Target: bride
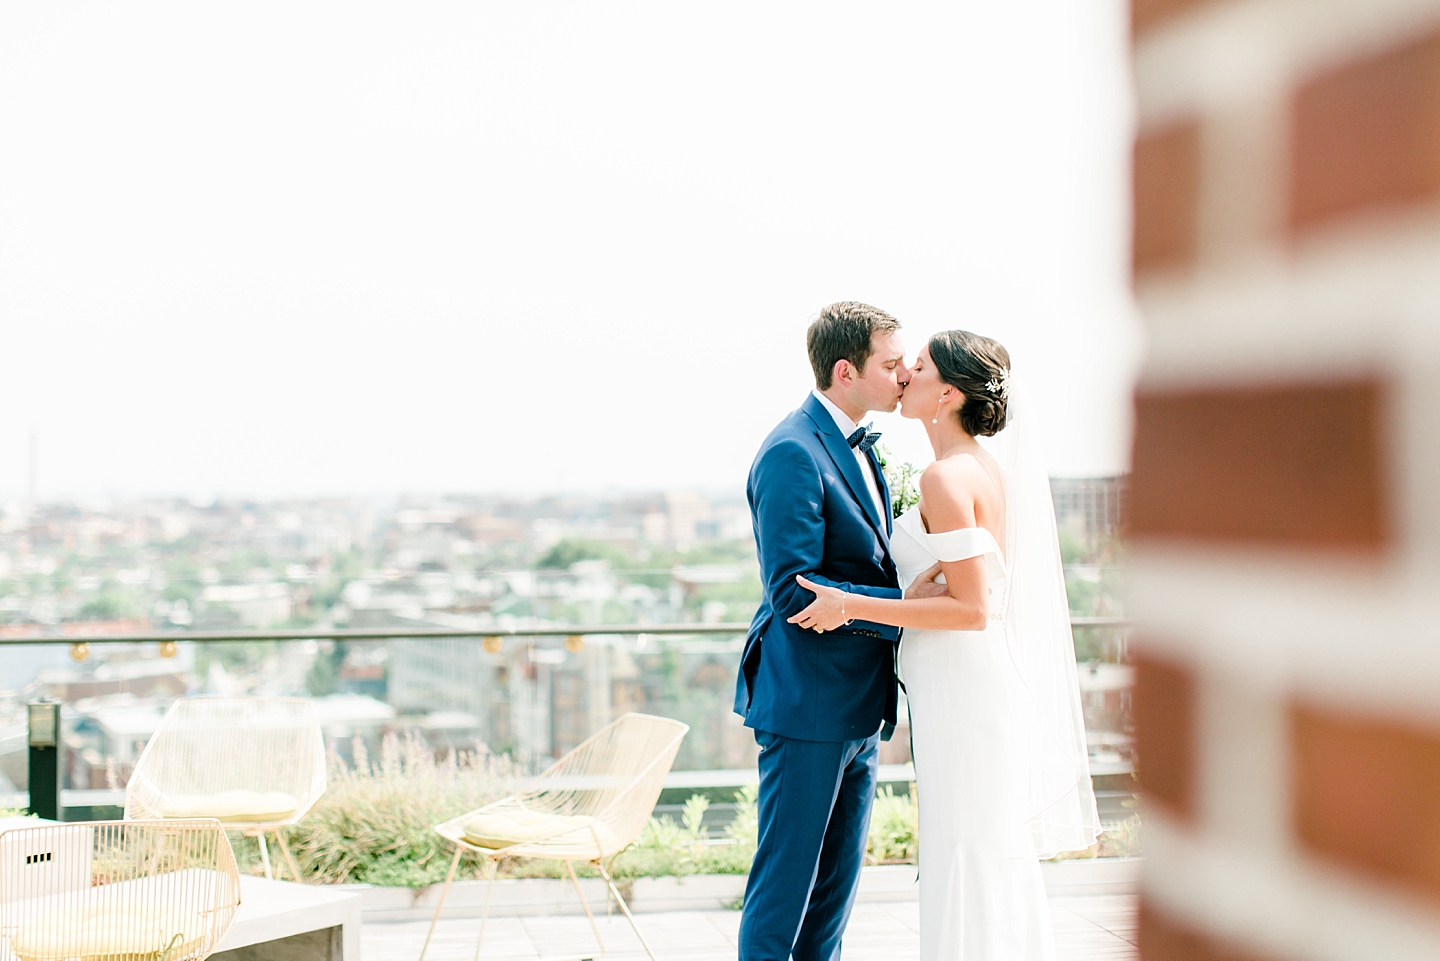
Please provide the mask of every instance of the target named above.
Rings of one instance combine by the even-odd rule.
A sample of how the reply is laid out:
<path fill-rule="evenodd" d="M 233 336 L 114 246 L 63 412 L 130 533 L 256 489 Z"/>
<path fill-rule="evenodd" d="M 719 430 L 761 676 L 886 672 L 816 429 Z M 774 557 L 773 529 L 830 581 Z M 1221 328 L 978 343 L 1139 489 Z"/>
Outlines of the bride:
<path fill-rule="evenodd" d="M 1101 831 L 1089 771 L 1073 645 L 1048 477 L 1033 444 L 1038 440 L 1010 377 L 1008 351 L 993 339 L 957 330 L 936 334 L 918 356 L 903 396 L 901 414 L 924 422 L 936 458 L 920 478 L 920 502 L 897 519 L 891 547 L 907 595 L 899 600 L 855 595 L 798 578 L 817 598 L 790 621 L 823 633 L 857 618 L 905 627 L 900 661 L 909 694 L 919 795 L 920 958 L 932 961 L 1054 961 L 1055 949 L 1039 859 L 1090 846 Z"/>

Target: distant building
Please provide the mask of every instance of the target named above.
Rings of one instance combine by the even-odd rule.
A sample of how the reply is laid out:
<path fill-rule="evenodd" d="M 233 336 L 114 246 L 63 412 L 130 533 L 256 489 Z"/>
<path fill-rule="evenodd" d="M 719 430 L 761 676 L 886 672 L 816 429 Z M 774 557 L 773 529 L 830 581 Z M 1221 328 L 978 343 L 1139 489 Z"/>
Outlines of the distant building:
<path fill-rule="evenodd" d="M 696 541 L 697 525 L 710 519 L 711 503 L 704 497 L 697 493 L 685 491 L 666 492 L 665 498 L 668 520 L 668 529 L 669 541 L 686 544 Z"/>
<path fill-rule="evenodd" d="M 314 698 L 312 700 L 319 723 L 326 736 L 338 741 L 358 735 L 377 736 L 390 726 L 396 717 L 396 711 L 391 705 L 364 695 L 346 693 Z"/>
<path fill-rule="evenodd" d="M 402 714 L 425 717 L 425 728 L 449 727 L 464 732 L 451 742 L 465 748 L 470 737 L 483 741 L 492 751 L 512 753 L 521 763 L 542 765 L 570 750 L 623 712 L 635 711 L 679 718 L 692 726 L 676 761 L 676 769 L 703 769 L 751 766 L 757 749 L 752 735 L 729 710 L 741 646 L 739 639 L 690 641 L 680 644 L 658 639 L 589 635 L 567 648 L 565 637 L 505 638 L 499 650 L 488 654 L 476 638 L 402 640 L 389 643 L 389 700 Z M 464 726 L 445 716 L 464 715 Z"/>
<path fill-rule="evenodd" d="M 291 616 L 293 605 L 290 589 L 286 584 L 278 582 L 264 583 L 213 585 L 205 588 L 200 597 L 208 606 L 233 610 L 240 623 L 248 627 L 261 628 L 286 621 Z"/>
<path fill-rule="evenodd" d="M 1131 694 L 1134 684 L 1134 667 L 1127 665 L 1093 661 L 1079 666 L 1078 675 L 1081 699 L 1092 763 L 1103 762 L 1113 766 L 1130 763 L 1133 740 L 1131 732 Z"/>
<path fill-rule="evenodd" d="M 410 715 L 424 715 L 433 712 L 460 712 L 480 717 L 487 739 L 493 736 L 497 728 L 508 730 L 508 699 L 504 686 L 496 677 L 495 660 L 474 638 L 400 640 L 389 643 L 387 699 L 399 712 Z M 501 719 L 490 716 L 497 711 L 507 715 Z"/>
<path fill-rule="evenodd" d="M 131 769 L 158 727 L 165 713 L 157 701 L 103 704 L 94 711 L 92 717 L 99 736 L 98 750 L 102 756 L 127 769 Z"/>
<path fill-rule="evenodd" d="M 149 659 L 121 660 L 117 658 L 94 665 L 80 665 L 41 669 L 35 681 L 42 696 L 55 698 L 68 703 L 82 699 L 119 695 L 142 697 L 173 698 L 185 695 L 188 685 L 189 664 L 166 659 L 156 660 Z"/>
<path fill-rule="evenodd" d="M 1089 551 L 1117 538 L 1122 528 L 1128 479 L 1125 475 L 1108 477 L 1080 478 L 1051 477 L 1050 484 L 1058 528 L 1079 538 Z"/>

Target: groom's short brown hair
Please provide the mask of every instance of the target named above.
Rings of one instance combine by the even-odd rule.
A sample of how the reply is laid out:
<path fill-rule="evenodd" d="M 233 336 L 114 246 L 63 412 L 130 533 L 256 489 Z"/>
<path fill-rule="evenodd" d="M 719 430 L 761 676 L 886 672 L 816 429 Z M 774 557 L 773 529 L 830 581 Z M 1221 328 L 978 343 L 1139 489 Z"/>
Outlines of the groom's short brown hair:
<path fill-rule="evenodd" d="M 878 332 L 889 333 L 901 328 L 898 320 L 882 310 L 859 302 L 837 302 L 824 308 L 807 330 L 807 347 L 818 390 L 828 390 L 832 384 L 834 367 L 839 360 L 846 359 L 862 373 L 873 349 L 873 335 Z"/>

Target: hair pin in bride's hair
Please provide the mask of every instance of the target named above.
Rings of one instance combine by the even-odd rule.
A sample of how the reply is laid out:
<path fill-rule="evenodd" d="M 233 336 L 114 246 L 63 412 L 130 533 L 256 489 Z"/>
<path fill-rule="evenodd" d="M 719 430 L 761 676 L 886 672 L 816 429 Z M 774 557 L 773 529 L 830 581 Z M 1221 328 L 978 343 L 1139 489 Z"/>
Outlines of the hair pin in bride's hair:
<path fill-rule="evenodd" d="M 993 379 L 987 382 L 985 386 L 987 391 L 1004 399 L 1008 393 L 1010 372 L 1008 368 L 1001 368 L 998 378 Z"/>

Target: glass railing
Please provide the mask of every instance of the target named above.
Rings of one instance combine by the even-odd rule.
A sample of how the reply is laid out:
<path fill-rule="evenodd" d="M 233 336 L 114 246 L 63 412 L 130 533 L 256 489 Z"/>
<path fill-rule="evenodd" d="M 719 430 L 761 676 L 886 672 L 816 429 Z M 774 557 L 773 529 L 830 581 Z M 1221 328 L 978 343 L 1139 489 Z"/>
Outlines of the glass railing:
<path fill-rule="evenodd" d="M 732 711 L 736 675 L 747 623 L 558 625 L 509 628 L 392 627 L 134 634 L 97 637 L 45 636 L 0 638 L 0 656 L 24 655 L 37 663 L 34 681 L 22 691 L 0 695 L 0 808 L 28 805 L 25 703 L 45 696 L 61 701 L 65 754 L 61 793 L 67 819 L 118 816 L 128 776 L 171 702 L 183 695 L 309 696 L 314 700 L 333 763 L 352 767 L 383 755 L 387 738 L 427 745 L 437 759 L 488 754 L 504 758 L 520 772 L 537 771 L 619 715 L 632 711 L 674 717 L 691 725 L 656 813 L 679 815 L 680 806 L 697 792 L 712 801 L 705 825 L 722 828 L 736 790 L 753 780 L 757 750 L 753 735 Z M 1103 819 L 1115 838 L 1133 835 L 1136 804 L 1132 773 L 1127 620 L 1111 617 L 1074 617 L 1080 676 L 1093 776 Z M 902 704 L 899 731 L 881 747 L 882 784 L 896 795 L 908 794 L 913 776 L 906 713 Z M 1135 854 L 1128 840 L 1103 853 Z"/>

